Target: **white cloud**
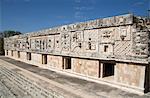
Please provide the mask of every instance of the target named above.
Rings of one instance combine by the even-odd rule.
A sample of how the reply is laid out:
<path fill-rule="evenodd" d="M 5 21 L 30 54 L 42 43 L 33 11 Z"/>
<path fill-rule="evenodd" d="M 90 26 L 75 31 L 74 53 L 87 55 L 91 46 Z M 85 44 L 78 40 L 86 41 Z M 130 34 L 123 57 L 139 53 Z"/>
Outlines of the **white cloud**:
<path fill-rule="evenodd" d="M 79 7 L 75 7 L 76 10 L 88 10 L 86 11 L 90 10 L 93 10 L 95 8 L 93 7 L 88 7 L 83 6 Z"/>
<path fill-rule="evenodd" d="M 87 18 L 84 14 L 86 13 L 79 11 L 77 11 L 76 13 L 75 11 L 74 18 L 81 20 L 80 19 L 86 20 Z"/>
<path fill-rule="evenodd" d="M 139 6 L 144 4 L 144 2 L 136 2 L 132 5 L 135 6 Z"/>
<path fill-rule="evenodd" d="M 81 3 L 81 0 L 75 0 L 75 3 Z"/>

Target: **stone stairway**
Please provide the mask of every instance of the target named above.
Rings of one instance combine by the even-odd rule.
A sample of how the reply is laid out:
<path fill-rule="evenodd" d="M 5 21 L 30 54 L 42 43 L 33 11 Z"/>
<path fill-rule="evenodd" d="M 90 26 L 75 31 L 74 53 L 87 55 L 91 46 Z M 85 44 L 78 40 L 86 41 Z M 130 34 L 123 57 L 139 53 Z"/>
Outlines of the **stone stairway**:
<path fill-rule="evenodd" d="M 11 92 L 10 95 L 11 97 L 9 98 L 17 98 L 15 97 L 20 98 L 26 97 L 29 98 L 64 98 L 64 97 L 60 95 L 55 92 L 51 91 L 53 90 L 48 90 L 36 84 L 36 82 L 32 81 L 26 77 L 21 74 L 18 73 L 14 71 L 8 69 L 3 66 L 0 66 L 0 80 L 3 85 L 9 89 L 9 92 Z"/>
<path fill-rule="evenodd" d="M 4 98 L 5 95 L 5 98 L 15 98 L 15 96 L 10 90 L 4 83 L 3 84 L 1 80 L 0 83 L 0 98 Z M 3 77 L 4 78 L 2 74 L 0 72 L 0 81 Z"/>

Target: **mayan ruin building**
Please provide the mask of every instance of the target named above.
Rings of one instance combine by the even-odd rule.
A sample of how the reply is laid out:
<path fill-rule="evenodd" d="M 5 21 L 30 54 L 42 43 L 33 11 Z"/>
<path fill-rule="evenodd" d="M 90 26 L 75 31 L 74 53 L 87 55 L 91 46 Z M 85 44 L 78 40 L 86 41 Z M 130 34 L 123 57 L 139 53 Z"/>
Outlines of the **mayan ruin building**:
<path fill-rule="evenodd" d="M 150 91 L 150 52 L 149 54 L 150 48 L 150 21 L 146 18 L 135 16 L 132 14 L 127 14 L 105 18 L 72 24 L 65 25 L 52 28 L 45 29 L 40 31 L 27 33 L 10 37 L 4 39 L 5 56 L 21 61 L 38 66 L 43 68 L 57 70 L 65 72 L 73 75 L 74 74 L 84 78 L 84 77 L 95 80 L 99 81 L 100 83 L 119 88 L 124 90 L 142 94 L 146 92 Z"/>

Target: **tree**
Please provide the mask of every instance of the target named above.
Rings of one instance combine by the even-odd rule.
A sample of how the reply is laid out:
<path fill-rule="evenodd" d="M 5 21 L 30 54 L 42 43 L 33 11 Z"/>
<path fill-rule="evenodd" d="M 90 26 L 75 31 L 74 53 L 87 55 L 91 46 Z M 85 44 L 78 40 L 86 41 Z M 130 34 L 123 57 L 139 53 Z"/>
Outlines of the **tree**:
<path fill-rule="evenodd" d="M 21 32 L 17 31 L 4 31 L 2 35 L 3 35 L 4 38 L 12 36 L 21 34 Z"/>
<path fill-rule="evenodd" d="M 0 55 L 4 55 L 5 51 L 4 53 L 4 38 L 11 37 L 12 36 L 21 34 L 21 32 L 17 31 L 3 31 L 5 32 L 0 32 Z"/>

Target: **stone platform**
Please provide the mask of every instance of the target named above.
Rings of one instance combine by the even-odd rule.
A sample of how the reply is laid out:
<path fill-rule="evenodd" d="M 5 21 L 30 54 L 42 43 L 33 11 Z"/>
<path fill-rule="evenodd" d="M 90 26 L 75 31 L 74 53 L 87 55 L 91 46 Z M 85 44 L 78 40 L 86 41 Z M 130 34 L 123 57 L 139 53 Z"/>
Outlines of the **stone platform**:
<path fill-rule="evenodd" d="M 142 96 L 141 96 L 123 91 L 119 89 L 100 84 L 80 79 L 66 75 L 62 74 L 46 69 L 41 68 L 33 65 L 28 64 L 15 60 L 5 57 L 0 57 L 0 94 L 1 98 L 18 98 L 22 97 L 33 98 L 42 98 L 46 97 L 49 98 L 150 98 L 150 94 L 146 94 Z"/>

